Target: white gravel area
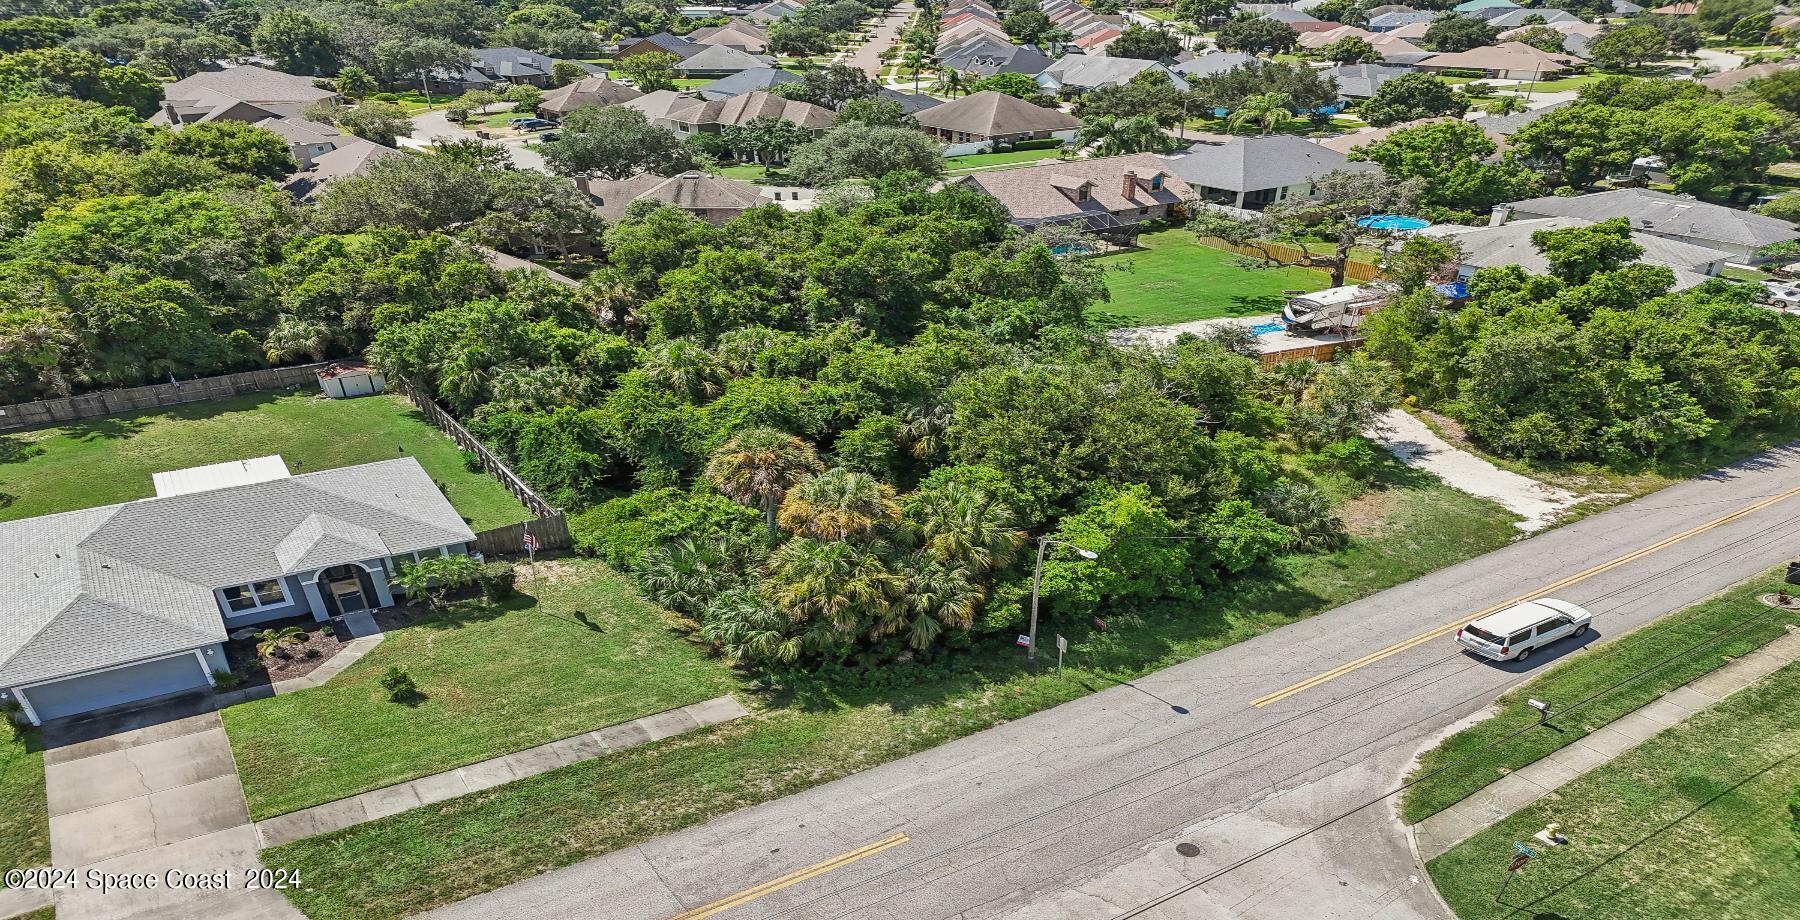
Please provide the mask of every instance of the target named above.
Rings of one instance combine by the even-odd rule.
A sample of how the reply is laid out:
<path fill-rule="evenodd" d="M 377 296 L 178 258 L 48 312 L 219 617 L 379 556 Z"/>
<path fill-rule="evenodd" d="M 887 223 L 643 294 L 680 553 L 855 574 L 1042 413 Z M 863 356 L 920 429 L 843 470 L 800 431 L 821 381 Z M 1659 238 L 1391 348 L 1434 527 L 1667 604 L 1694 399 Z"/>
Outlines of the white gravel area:
<path fill-rule="evenodd" d="M 1369 432 L 1369 436 L 1408 466 L 1435 474 L 1451 487 L 1495 502 L 1525 519 L 1515 525 L 1520 529 L 1531 533 L 1552 524 L 1560 513 L 1582 499 L 1567 491 L 1551 487 L 1525 476 L 1502 469 L 1483 459 L 1453 446 L 1441 438 L 1419 419 L 1400 409 L 1392 409 L 1382 417 L 1378 430 Z"/>

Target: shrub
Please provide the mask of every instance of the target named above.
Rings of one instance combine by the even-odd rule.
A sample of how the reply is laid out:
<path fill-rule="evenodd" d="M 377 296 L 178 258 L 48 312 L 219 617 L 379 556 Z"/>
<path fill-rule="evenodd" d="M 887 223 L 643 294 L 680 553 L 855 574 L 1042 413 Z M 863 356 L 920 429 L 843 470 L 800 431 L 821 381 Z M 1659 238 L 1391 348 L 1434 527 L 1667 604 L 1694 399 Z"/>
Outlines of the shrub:
<path fill-rule="evenodd" d="M 479 474 L 485 471 L 484 465 L 480 456 L 473 452 L 467 451 L 461 451 L 462 464 L 466 471 Z"/>
<path fill-rule="evenodd" d="M 235 673 L 229 670 L 215 668 L 212 672 L 212 677 L 215 688 L 221 692 L 230 691 L 239 685 L 241 678 Z"/>
<path fill-rule="evenodd" d="M 491 601 L 500 602 L 512 597 L 516 592 L 515 567 L 511 562 L 501 561 L 493 561 L 483 564 L 477 579 L 484 597 Z"/>
<path fill-rule="evenodd" d="M 684 537 L 701 543 L 728 536 L 760 536 L 763 522 L 757 510 L 736 504 L 705 485 L 690 491 L 668 488 L 647 490 L 604 503 L 570 520 L 571 537 L 577 551 L 597 556 L 616 568 L 634 568 L 645 551 Z"/>
<path fill-rule="evenodd" d="M 416 683 L 406 670 L 398 666 L 392 666 L 386 673 L 380 681 L 382 687 L 388 691 L 390 699 L 395 702 L 404 702 L 417 698 L 420 694 Z"/>
<path fill-rule="evenodd" d="M 1327 444 L 1316 452 L 1314 461 L 1317 466 L 1339 472 L 1358 481 L 1367 481 L 1373 477 L 1378 461 L 1377 454 L 1368 441 L 1360 437 L 1351 437 Z"/>
<path fill-rule="evenodd" d="M 397 94 L 385 92 L 380 93 L 376 93 L 368 97 L 368 100 L 382 102 L 397 102 L 399 98 Z"/>

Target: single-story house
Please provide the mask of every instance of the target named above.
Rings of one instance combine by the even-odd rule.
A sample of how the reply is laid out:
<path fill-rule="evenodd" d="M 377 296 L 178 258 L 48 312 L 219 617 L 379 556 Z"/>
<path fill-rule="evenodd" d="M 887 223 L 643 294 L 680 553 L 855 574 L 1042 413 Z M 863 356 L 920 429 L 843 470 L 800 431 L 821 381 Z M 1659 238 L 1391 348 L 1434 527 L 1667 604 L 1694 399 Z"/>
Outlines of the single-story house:
<path fill-rule="evenodd" d="M 1373 97 L 1381 85 L 1397 77 L 1413 72 L 1411 68 L 1398 67 L 1379 64 L 1347 64 L 1331 67 L 1320 72 L 1336 79 L 1340 98 L 1347 100 L 1365 100 Z"/>
<path fill-rule="evenodd" d="M 332 125 L 296 118 L 277 118 L 271 117 L 255 122 L 255 126 L 280 136 L 287 143 L 289 151 L 301 170 L 309 169 L 316 159 L 342 145 L 358 139 Z"/>
<path fill-rule="evenodd" d="M 672 65 L 677 74 L 687 78 L 723 76 L 772 66 L 773 60 L 767 57 L 756 56 L 726 45 L 711 45 Z"/>
<path fill-rule="evenodd" d="M 1259 4 L 1251 7 L 1248 11 L 1259 17 L 1281 22 L 1299 30 L 1303 26 L 1322 21 L 1290 6 L 1271 4 Z M 1243 12 L 1244 7 L 1240 5 L 1238 9 Z"/>
<path fill-rule="evenodd" d="M 776 87 L 785 83 L 800 82 L 802 78 L 792 72 L 772 67 L 760 67 L 742 71 L 697 87 L 695 91 L 705 100 L 719 100 L 756 91 L 771 91 Z"/>
<path fill-rule="evenodd" d="M 906 93 L 883 86 L 879 88 L 877 95 L 882 99 L 894 102 L 899 105 L 904 114 L 913 115 L 925 110 L 942 104 L 944 100 L 924 94 Z"/>
<path fill-rule="evenodd" d="M 1370 43 L 1381 57 L 1384 63 L 1396 66 L 1411 66 L 1433 54 L 1400 34 L 1403 30 L 1376 36 Z"/>
<path fill-rule="evenodd" d="M 1544 24 L 1554 25 L 1560 23 L 1577 23 L 1584 22 L 1580 18 L 1564 10 L 1553 8 L 1511 9 L 1490 17 L 1484 17 L 1490 26 L 1503 30 L 1521 27 L 1526 24 L 1526 20 L 1536 18 L 1544 20 Z"/>
<path fill-rule="evenodd" d="M 330 183 L 340 179 L 363 175 L 372 164 L 386 157 L 401 154 L 401 151 L 361 138 L 350 137 L 333 149 L 314 158 L 311 164 L 288 177 L 282 184 L 283 189 L 301 200 L 310 200 L 320 195 Z"/>
<path fill-rule="evenodd" d="M 759 26 L 742 18 L 731 18 L 726 25 L 704 27 L 693 31 L 686 36 L 690 41 L 705 45 L 722 45 L 735 48 L 748 54 L 759 55 L 767 53 L 768 37 L 767 31 Z"/>
<path fill-rule="evenodd" d="M 1567 217 L 1510 221 L 1490 227 L 1462 227 L 1454 225 L 1437 225 L 1421 230 L 1421 234 L 1461 244 L 1467 255 L 1457 266 L 1459 280 L 1468 280 L 1479 268 L 1519 265 L 1531 273 L 1548 273 L 1550 263 L 1530 240 L 1537 231 L 1589 226 L 1596 221 Z M 1719 274 L 1729 258 L 1727 253 L 1711 248 L 1634 231 L 1631 235 L 1632 241 L 1644 249 L 1638 262 L 1666 267 L 1675 272 L 1677 291 L 1694 287 Z"/>
<path fill-rule="evenodd" d="M 1410 128 L 1436 123 L 1458 121 L 1459 119 L 1444 116 L 1414 120 L 1380 128 L 1370 128 L 1317 140 L 1316 144 L 1347 156 L 1355 149 L 1379 143 L 1396 132 Z M 1505 136 L 1484 128 L 1484 133 L 1496 146 L 1496 158 L 1505 151 L 1507 144 Z"/>
<path fill-rule="evenodd" d="M 1141 153 L 1121 156 L 1076 160 L 1034 166 L 972 173 L 948 181 L 952 184 L 978 189 L 994 197 L 1009 212 L 1013 224 L 1029 229 L 1046 224 L 1071 224 L 1110 237 L 1134 237 L 1139 225 L 1169 217 L 1193 198 L 1193 191 L 1179 178 L 1171 174 L 1154 154 Z"/>
<path fill-rule="evenodd" d="M 1757 64 L 1720 72 L 1703 77 L 1698 81 L 1708 88 L 1721 92 L 1743 83 L 1768 77 L 1786 70 L 1800 67 L 1800 61 L 1785 61 L 1779 62 Z"/>
<path fill-rule="evenodd" d="M 391 606 L 398 567 L 428 556 L 465 552 L 475 536 L 417 461 L 411 457 L 289 476 L 284 464 L 227 464 L 162 479 L 174 490 L 154 498 L 0 523 L 0 699 L 14 702 L 33 725 L 175 694 L 207 691 L 227 665 L 223 644 L 238 628 L 294 617 L 325 619 Z"/>
<path fill-rule="evenodd" d="M 835 112 L 816 105 L 785 98 L 766 91 L 758 90 L 721 100 L 707 100 L 696 93 L 681 93 L 676 96 L 685 98 L 686 105 L 671 105 L 666 114 L 659 117 L 651 115 L 651 120 L 683 136 L 721 131 L 727 127 L 746 125 L 758 119 L 769 118 L 785 121 L 817 134 L 831 127 L 836 118 Z M 633 106 L 658 94 L 653 93 L 632 102 Z"/>
<path fill-rule="evenodd" d="M 625 39 L 620 42 L 618 51 L 614 55 L 614 61 L 646 53 L 670 53 L 683 60 L 697 53 L 706 46 L 681 36 L 676 36 L 666 32 L 660 32 L 648 36 Z"/>
<path fill-rule="evenodd" d="M 1371 18 L 1382 15 L 1393 13 L 1405 13 L 1420 12 L 1416 8 L 1402 4 L 1382 4 L 1368 9 L 1365 14 Z"/>
<path fill-rule="evenodd" d="M 754 8 L 745 17 L 760 25 L 766 25 L 786 19 L 797 14 L 806 5 L 798 0 L 772 0 L 774 1 Z"/>
<path fill-rule="evenodd" d="M 1185 80 L 1201 78 L 1227 72 L 1257 60 L 1256 56 L 1249 53 L 1213 51 L 1176 64 L 1172 69 L 1173 73 Z"/>
<path fill-rule="evenodd" d="M 1343 39 L 1354 37 L 1372 41 L 1375 33 L 1358 27 L 1346 25 L 1339 25 L 1332 29 L 1321 31 L 1312 31 L 1300 34 L 1298 43 L 1301 48 L 1309 50 L 1317 50 Z"/>
<path fill-rule="evenodd" d="M 334 90 L 318 87 L 313 78 L 297 76 L 257 66 L 243 65 L 216 71 L 203 71 L 166 85 L 163 89 L 163 102 L 149 120 L 152 124 L 175 125 L 222 120 L 242 121 L 253 124 L 268 118 L 296 117 L 308 106 L 316 102 L 340 98 Z"/>
<path fill-rule="evenodd" d="M 1490 78 L 1503 79 L 1530 80 L 1551 76 L 1581 65 L 1583 61 L 1570 55 L 1545 51 L 1521 42 L 1504 42 L 1497 45 L 1480 47 L 1461 52 L 1431 55 L 1415 65 L 1418 69 L 1430 72 L 1457 71 L 1478 71 Z"/>
<path fill-rule="evenodd" d="M 1505 115 L 1489 115 L 1476 118 L 1471 120 L 1492 136 L 1509 137 L 1525 125 L 1545 115 L 1573 104 L 1573 100 L 1564 100 L 1558 102 Z"/>
<path fill-rule="evenodd" d="M 1235 138 L 1223 144 L 1199 142 L 1188 149 L 1162 158 L 1167 169 L 1192 187 L 1198 199 L 1257 211 L 1277 202 L 1314 195 L 1318 177 L 1338 170 L 1361 171 L 1379 169 L 1372 163 L 1351 163 L 1345 155 L 1291 134 Z"/>
<path fill-rule="evenodd" d="M 1431 22 L 1416 22 L 1406 24 L 1382 33 L 1377 37 L 1386 38 L 1402 39 L 1412 42 L 1421 41 L 1428 32 L 1431 26 Z"/>
<path fill-rule="evenodd" d="M 920 129 L 949 145 L 945 155 L 959 155 L 997 144 L 1005 144 L 1056 137 L 1071 138 L 1081 124 L 1080 120 L 1059 110 L 1042 107 L 990 89 L 934 106 L 913 115 Z"/>
<path fill-rule="evenodd" d="M 1147 71 L 1159 71 L 1169 76 L 1178 89 L 1188 89 L 1186 81 L 1161 62 L 1133 58 L 1081 55 L 1066 55 L 1052 63 L 1036 76 L 1036 81 L 1049 93 L 1080 93 L 1105 87 L 1121 85 Z"/>
<path fill-rule="evenodd" d="M 1435 20 L 1437 14 L 1432 12 L 1416 11 L 1414 12 L 1392 12 L 1371 16 L 1366 27 L 1370 32 L 1377 33 L 1391 32 L 1403 26 L 1418 24 L 1427 26 Z"/>
<path fill-rule="evenodd" d="M 1800 238 L 1795 226 L 1787 221 L 1659 191 L 1631 188 L 1570 197 L 1546 196 L 1496 206 L 1493 221 L 1498 224 L 1535 218 L 1564 217 L 1596 222 L 1614 217 L 1627 217 L 1634 231 L 1725 252 L 1735 262 L 1748 264 L 1758 260 L 1757 251 L 1772 244 Z"/>
<path fill-rule="evenodd" d="M 576 109 L 585 106 L 603 106 L 623 104 L 639 97 L 643 94 L 635 88 L 603 76 L 594 76 L 577 81 L 547 92 L 538 108 L 540 114 L 560 119 Z"/>
<path fill-rule="evenodd" d="M 594 201 L 596 211 L 611 223 L 623 218 L 629 206 L 637 200 L 655 200 L 677 207 L 698 218 L 717 225 L 741 215 L 745 210 L 773 202 L 763 196 L 758 186 L 748 182 L 692 171 L 667 178 L 646 172 L 621 180 L 613 180 L 584 176 L 576 177 L 575 184 Z"/>
<path fill-rule="evenodd" d="M 1488 9 L 1510 10 L 1519 8 L 1519 4 L 1515 3 L 1510 0 L 1467 0 L 1451 8 L 1456 13 L 1471 13 Z"/>
<path fill-rule="evenodd" d="M 1683 17 L 1695 15 L 1698 10 L 1698 2 L 1694 0 L 1685 0 L 1653 9 L 1649 12 L 1655 15 L 1677 17 Z"/>

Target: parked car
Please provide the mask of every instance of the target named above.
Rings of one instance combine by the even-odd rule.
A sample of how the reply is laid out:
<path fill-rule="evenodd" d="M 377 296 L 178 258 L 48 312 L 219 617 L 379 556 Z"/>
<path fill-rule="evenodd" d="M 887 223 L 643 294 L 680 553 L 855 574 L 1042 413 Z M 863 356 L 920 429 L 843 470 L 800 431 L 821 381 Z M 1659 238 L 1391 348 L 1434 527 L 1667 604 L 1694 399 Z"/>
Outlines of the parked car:
<path fill-rule="evenodd" d="M 1581 606 L 1547 597 L 1516 604 L 1501 611 L 1476 619 L 1457 632 L 1457 644 L 1478 655 L 1497 661 L 1525 661 L 1534 650 L 1566 637 L 1584 635 L 1589 628 L 1593 616 Z"/>
<path fill-rule="evenodd" d="M 554 131 L 550 131 L 543 134 L 540 139 L 546 142 L 550 142 L 559 140 L 560 136 L 559 132 Z"/>
<path fill-rule="evenodd" d="M 514 128 L 520 128 L 525 124 L 537 120 L 534 116 L 522 116 L 510 118 L 507 122 L 508 126 Z"/>
<path fill-rule="evenodd" d="M 1793 310 L 1800 307 L 1800 287 L 1791 282 L 1772 280 L 1765 280 L 1759 285 L 1756 298 L 1759 302 L 1787 310 Z"/>
<path fill-rule="evenodd" d="M 540 131 L 545 131 L 556 127 L 556 123 L 542 119 L 532 118 L 520 121 L 513 126 L 519 130 L 531 132 Z"/>

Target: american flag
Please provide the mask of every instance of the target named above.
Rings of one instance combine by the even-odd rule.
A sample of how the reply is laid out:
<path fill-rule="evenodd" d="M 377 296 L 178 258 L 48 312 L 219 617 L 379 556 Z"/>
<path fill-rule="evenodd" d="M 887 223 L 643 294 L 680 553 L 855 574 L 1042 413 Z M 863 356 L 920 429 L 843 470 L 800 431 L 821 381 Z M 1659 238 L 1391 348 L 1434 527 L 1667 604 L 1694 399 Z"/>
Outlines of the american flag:
<path fill-rule="evenodd" d="M 533 534 L 526 532 L 523 538 L 523 547 L 529 553 L 534 553 L 538 546 L 537 538 Z"/>

